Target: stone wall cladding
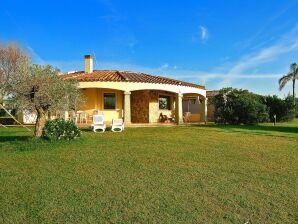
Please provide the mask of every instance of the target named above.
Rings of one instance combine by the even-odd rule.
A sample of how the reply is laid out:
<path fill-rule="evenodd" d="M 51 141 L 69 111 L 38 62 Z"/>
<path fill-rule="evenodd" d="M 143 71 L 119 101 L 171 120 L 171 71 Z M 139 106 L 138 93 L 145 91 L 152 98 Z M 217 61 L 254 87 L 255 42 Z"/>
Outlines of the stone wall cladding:
<path fill-rule="evenodd" d="M 131 94 L 131 122 L 134 123 L 149 123 L 149 100 L 150 98 L 148 89 L 143 91 L 133 91 Z"/>
<path fill-rule="evenodd" d="M 174 108 L 175 94 L 164 91 L 152 90 L 144 90 L 142 91 L 133 91 L 131 94 L 131 119 L 132 123 L 155 123 L 159 122 L 159 119 L 160 113 L 169 117 L 173 117 L 175 112 L 174 113 Z M 160 110 L 159 107 L 159 101 L 158 103 L 159 94 L 170 95 L 171 97 L 171 110 Z"/>

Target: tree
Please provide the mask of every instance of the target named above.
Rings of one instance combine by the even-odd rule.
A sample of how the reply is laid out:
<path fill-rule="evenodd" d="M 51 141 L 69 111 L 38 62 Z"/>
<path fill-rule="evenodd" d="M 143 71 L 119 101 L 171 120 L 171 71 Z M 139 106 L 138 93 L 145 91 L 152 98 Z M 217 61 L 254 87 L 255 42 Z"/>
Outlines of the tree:
<path fill-rule="evenodd" d="M 269 111 L 269 116 L 271 121 L 274 121 L 274 114 L 276 117 L 276 121 L 279 122 L 285 121 L 289 121 L 295 118 L 295 107 L 293 104 L 291 95 L 289 95 L 284 99 L 282 99 L 278 97 L 275 95 L 271 96 L 264 96 L 263 98 L 263 102 L 267 107 Z"/>
<path fill-rule="evenodd" d="M 290 66 L 290 72 L 286 75 L 285 75 L 279 79 L 279 89 L 282 90 L 287 83 L 287 82 L 292 81 L 293 95 L 293 102 L 294 106 L 296 104 L 295 93 L 295 83 L 298 78 L 298 65 L 296 63 L 292 63 Z"/>
<path fill-rule="evenodd" d="M 80 102 L 80 92 L 75 81 L 71 80 L 62 80 L 59 74 L 59 70 L 49 65 L 30 65 L 28 70 L 26 70 L 18 75 L 16 81 L 13 85 L 13 97 L 20 110 L 24 111 L 35 112 L 37 115 L 37 120 L 35 126 L 34 137 L 42 137 L 44 127 L 49 112 L 65 111 L 74 110 L 78 102 Z"/>
<path fill-rule="evenodd" d="M 250 91 L 239 89 L 227 88 L 220 90 L 219 94 L 215 96 L 213 100 L 215 108 L 214 115 L 216 123 L 242 124 L 256 124 L 256 123 L 268 121 L 269 117 L 267 108 L 262 102 L 262 97 L 258 95 L 248 92 Z"/>
<path fill-rule="evenodd" d="M 18 46 L 13 43 L 9 43 L 9 44 L 5 46 L 0 43 L 0 103 L 2 104 L 4 98 L 9 96 L 11 94 L 12 90 L 11 86 L 15 81 L 17 76 L 18 76 L 28 68 L 28 64 L 30 63 L 30 59 L 29 58 Z"/>

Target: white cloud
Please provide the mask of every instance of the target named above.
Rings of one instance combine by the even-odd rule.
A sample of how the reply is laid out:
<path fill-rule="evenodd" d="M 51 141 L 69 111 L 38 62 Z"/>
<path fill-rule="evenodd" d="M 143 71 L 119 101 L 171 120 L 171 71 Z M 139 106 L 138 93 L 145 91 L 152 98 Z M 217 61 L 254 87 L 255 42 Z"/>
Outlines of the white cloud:
<path fill-rule="evenodd" d="M 252 53 L 244 56 L 239 61 L 231 61 L 227 58 L 228 62 L 224 61 L 223 65 L 214 69 L 209 71 L 197 70 L 186 70 L 176 66 L 172 66 L 168 63 L 165 63 L 160 66 L 152 67 L 143 66 L 124 62 L 115 62 L 98 60 L 98 64 L 95 64 L 95 69 L 109 69 L 133 71 L 165 76 L 180 80 L 206 85 L 207 89 L 218 89 L 224 87 L 231 86 L 251 89 L 262 94 L 277 94 L 281 95 L 282 93 L 278 92 L 277 81 L 283 74 L 278 72 L 264 71 L 263 66 L 267 63 L 274 63 L 283 56 L 294 52 L 298 52 L 298 26 L 291 31 L 287 33 L 275 43 Z M 52 62 L 52 64 L 61 67 L 64 71 L 77 69 L 82 71 L 83 65 L 83 61 L 68 61 L 64 62 Z M 257 85 L 251 85 L 252 81 Z M 262 88 L 263 83 L 266 87 Z M 267 82 L 263 80 L 270 80 Z"/>
<path fill-rule="evenodd" d="M 200 29 L 200 37 L 202 41 L 205 41 L 209 39 L 209 33 L 206 27 L 204 26 L 200 26 L 199 31 Z"/>
<path fill-rule="evenodd" d="M 162 69 L 168 69 L 169 68 L 169 64 L 167 63 L 163 64 L 161 67 L 160 65 L 160 69 L 164 70 Z"/>
<path fill-rule="evenodd" d="M 267 63 L 272 62 L 276 60 L 280 57 L 284 55 L 289 53 L 298 51 L 298 37 L 297 39 L 298 31 L 298 26 L 295 26 L 290 32 L 286 33 L 276 42 L 270 46 L 263 48 L 258 51 L 243 57 L 237 62 L 229 68 L 223 80 L 218 85 L 218 89 L 227 86 L 231 86 L 233 80 L 238 76 L 240 77 L 250 73 L 254 73 L 250 70 L 258 70 L 258 66 L 259 67 Z"/>
<path fill-rule="evenodd" d="M 25 48 L 27 48 L 32 59 L 32 62 L 35 64 L 46 64 L 45 60 L 43 59 L 42 58 L 32 47 L 28 46 Z"/>

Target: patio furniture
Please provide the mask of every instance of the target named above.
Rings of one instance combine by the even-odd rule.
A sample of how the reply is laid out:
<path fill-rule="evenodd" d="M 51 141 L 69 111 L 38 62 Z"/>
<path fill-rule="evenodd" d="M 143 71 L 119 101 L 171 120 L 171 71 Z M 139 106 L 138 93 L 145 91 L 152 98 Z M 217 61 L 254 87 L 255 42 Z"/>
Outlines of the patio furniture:
<path fill-rule="evenodd" d="M 93 125 L 93 131 L 96 132 L 96 130 L 102 130 L 102 132 L 105 132 L 106 126 L 104 123 L 104 120 L 103 115 L 94 115 L 93 118 L 93 122 L 92 127 Z"/>
<path fill-rule="evenodd" d="M 124 126 L 123 119 L 112 119 L 112 126 L 111 130 L 114 132 L 122 132 L 124 130 Z"/>
<path fill-rule="evenodd" d="M 176 121 L 175 120 L 174 118 L 170 117 L 166 116 L 168 115 L 163 115 L 161 112 L 159 116 L 159 121 L 162 123 L 168 123 Z"/>
<path fill-rule="evenodd" d="M 96 109 L 95 108 L 92 112 L 92 115 L 102 115 L 102 112 Z"/>
<path fill-rule="evenodd" d="M 80 122 L 79 123 L 81 124 L 83 123 L 87 124 L 88 122 L 88 114 L 86 112 L 82 111 L 77 111 L 75 119 L 76 123 Z"/>

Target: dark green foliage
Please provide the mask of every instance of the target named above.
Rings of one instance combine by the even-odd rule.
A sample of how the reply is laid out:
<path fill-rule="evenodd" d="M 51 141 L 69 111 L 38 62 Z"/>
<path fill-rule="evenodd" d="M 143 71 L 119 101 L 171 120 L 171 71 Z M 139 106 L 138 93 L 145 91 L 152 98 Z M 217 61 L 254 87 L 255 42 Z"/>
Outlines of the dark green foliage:
<path fill-rule="evenodd" d="M 0 109 L 0 117 L 2 117 L 6 116 L 6 111 L 4 109 Z"/>
<path fill-rule="evenodd" d="M 275 95 L 273 96 L 265 96 L 263 99 L 264 104 L 268 107 L 269 113 L 270 121 L 274 122 L 274 115 L 276 115 L 276 118 L 277 122 L 289 121 L 294 119 L 295 117 L 295 106 L 293 105 L 292 96 L 288 96 L 283 100 Z"/>
<path fill-rule="evenodd" d="M 296 105 L 295 110 L 296 114 L 296 118 L 298 118 L 298 98 L 296 98 L 296 103 L 295 107 Z"/>
<path fill-rule="evenodd" d="M 229 88 L 224 88 L 226 89 L 222 89 L 218 95 L 214 97 L 213 101 L 215 108 L 214 114 L 216 123 L 241 124 L 253 124 L 270 121 L 273 122 L 274 120 L 274 115 L 276 115 L 276 122 L 290 121 L 294 119 L 297 114 L 297 108 L 295 111 L 295 106 L 293 103 L 293 99 L 290 95 L 283 99 L 276 96 L 261 96 L 250 92 L 246 90 Z"/>
<path fill-rule="evenodd" d="M 0 117 L 0 124 L 5 125 L 11 125 L 15 124 L 15 123 L 14 119 L 8 116 L 4 117 Z"/>
<path fill-rule="evenodd" d="M 59 140 L 63 139 L 66 140 L 70 140 L 80 136 L 80 131 L 78 127 L 73 123 L 75 122 L 65 120 L 63 119 L 56 119 L 54 120 L 48 120 L 45 125 L 44 132 L 44 136 L 52 140 Z"/>
<path fill-rule="evenodd" d="M 5 117 L 10 116 L 4 109 L 0 109 L 0 117 Z M 11 110 L 7 110 L 9 111 L 11 115 L 16 116 L 17 112 L 16 109 L 9 109 Z"/>
<path fill-rule="evenodd" d="M 221 90 L 219 94 L 214 97 L 215 112 L 214 113 L 216 123 L 242 124 L 256 124 L 261 122 L 265 122 L 269 120 L 268 112 L 266 106 L 262 102 L 262 97 L 247 91 L 248 90 L 241 90 L 229 88 Z"/>
<path fill-rule="evenodd" d="M 13 109 L 11 109 L 10 113 L 12 114 L 10 115 L 16 116 L 17 115 L 17 111 L 14 107 Z"/>

